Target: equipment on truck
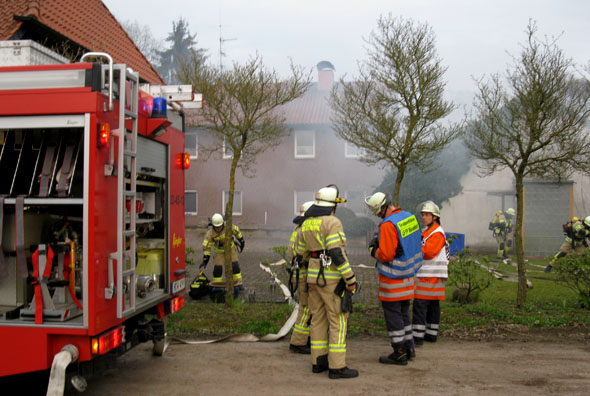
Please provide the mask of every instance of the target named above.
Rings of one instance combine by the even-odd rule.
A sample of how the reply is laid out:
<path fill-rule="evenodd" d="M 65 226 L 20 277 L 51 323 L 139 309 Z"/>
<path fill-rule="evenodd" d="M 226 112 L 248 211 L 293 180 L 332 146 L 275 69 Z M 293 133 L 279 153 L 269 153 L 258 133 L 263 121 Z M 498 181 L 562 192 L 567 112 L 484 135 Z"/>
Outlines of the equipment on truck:
<path fill-rule="evenodd" d="M 0 365 L 0 376 L 50 369 L 55 358 L 78 362 L 71 368 L 77 376 L 90 374 L 98 361 L 109 355 L 120 355 L 142 342 L 153 341 L 155 354 L 162 354 L 165 348 L 166 316 L 183 308 L 185 296 L 184 172 L 190 165 L 189 154 L 184 152 L 183 113 L 166 108 L 164 99 L 158 101 L 158 118 L 150 113 L 155 98 L 140 90 L 140 76 L 122 64 L 114 64 L 106 53 L 90 53 L 82 57 L 81 63 L 71 64 L 0 67 L 0 174 L 0 292 L 0 344 L 4 365 Z M 177 100 L 168 89 L 172 101 Z"/>

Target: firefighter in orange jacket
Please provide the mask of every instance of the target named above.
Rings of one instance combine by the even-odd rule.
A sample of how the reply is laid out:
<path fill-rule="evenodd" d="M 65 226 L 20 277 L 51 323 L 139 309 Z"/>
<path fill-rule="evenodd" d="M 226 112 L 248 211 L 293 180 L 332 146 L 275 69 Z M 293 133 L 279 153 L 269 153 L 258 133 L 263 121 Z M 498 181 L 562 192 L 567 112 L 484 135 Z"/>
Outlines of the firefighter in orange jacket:
<path fill-rule="evenodd" d="M 308 303 L 307 278 L 307 270 L 309 259 L 309 253 L 304 257 L 297 255 L 297 248 L 300 244 L 303 251 L 305 247 L 304 241 L 302 240 L 301 225 L 305 219 L 304 215 L 307 210 L 313 205 L 314 201 L 308 201 L 301 205 L 299 215 L 292 220 L 297 225 L 292 233 L 290 243 L 291 266 L 289 284 L 292 296 L 297 290 L 299 306 L 298 313 L 293 328 L 289 348 L 292 352 L 306 354 L 310 354 L 309 340 L 310 330 L 309 324 L 311 319 L 310 310 Z"/>
<path fill-rule="evenodd" d="M 342 297 L 335 294 L 336 286 L 343 281 L 347 291 L 355 293 L 357 285 L 355 275 L 350 266 L 345 250 L 346 240 L 340 220 L 334 216 L 337 204 L 347 201 L 340 198 L 337 186 L 331 185 L 318 190 L 315 202 L 305 214 L 306 218 L 301 227 L 303 244 L 298 245 L 298 255 L 310 255 L 307 277 L 309 291 L 308 300 L 312 316 L 311 327 L 311 343 L 312 373 L 319 373 L 329 370 L 329 378 L 333 379 L 358 377 L 358 370 L 347 368 L 346 363 L 346 339 L 348 312 L 342 312 Z"/>
<path fill-rule="evenodd" d="M 421 214 L 425 228 L 422 234 L 422 249 L 424 256 L 422 265 L 416 274 L 416 287 L 413 305 L 412 326 L 414 342 L 416 346 L 422 345 L 424 341 L 437 342 L 438 331 L 440 320 L 440 301 L 445 299 L 445 282 L 448 277 L 448 270 L 447 243 L 444 231 L 440 224 L 440 209 L 433 201 L 427 201 L 422 205 Z"/>
<path fill-rule="evenodd" d="M 222 275 L 223 273 L 224 258 L 225 220 L 221 214 L 215 213 L 211 219 L 211 227 L 207 232 L 202 245 L 204 254 L 202 263 L 199 268 L 202 269 L 206 268 L 211 255 L 212 247 L 215 253 L 212 284 L 223 286 L 224 284 Z M 234 287 L 242 287 L 243 283 L 234 238 L 237 241 L 239 252 L 243 251 L 245 243 L 242 233 L 237 225 L 233 225 L 233 235 L 230 248 L 231 252 L 233 279 Z"/>
<path fill-rule="evenodd" d="M 422 261 L 422 255 L 419 226 L 415 216 L 393 205 L 390 198 L 380 191 L 370 196 L 365 198 L 365 203 L 375 215 L 383 219 L 379 226 L 379 231 L 369 245 L 369 252 L 377 261 L 376 265 L 379 277 L 379 290 L 378 297 L 381 302 L 384 313 L 387 330 L 394 351 L 389 355 L 380 357 L 378 362 L 386 364 L 407 365 L 408 360 L 415 356 L 412 329 L 409 313 L 410 302 L 414 295 L 414 276 Z"/>

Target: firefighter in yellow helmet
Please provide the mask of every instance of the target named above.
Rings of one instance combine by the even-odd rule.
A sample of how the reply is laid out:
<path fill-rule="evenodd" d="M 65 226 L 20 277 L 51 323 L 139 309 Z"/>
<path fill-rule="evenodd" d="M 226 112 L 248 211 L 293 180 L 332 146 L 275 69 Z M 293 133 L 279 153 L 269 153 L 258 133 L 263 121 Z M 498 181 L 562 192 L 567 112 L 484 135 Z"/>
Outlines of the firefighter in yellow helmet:
<path fill-rule="evenodd" d="M 214 285 L 224 286 L 224 282 L 222 276 L 223 272 L 224 258 L 225 220 L 221 214 L 215 213 L 211 219 L 211 227 L 207 232 L 202 245 L 204 254 L 200 269 L 205 269 L 210 259 L 212 248 L 215 254 L 212 283 Z M 242 276 L 238 260 L 237 249 L 242 252 L 245 246 L 245 242 L 242 234 L 238 226 L 233 224 L 233 235 L 230 248 L 232 264 L 233 280 L 234 287 L 241 289 L 243 285 Z"/>
<path fill-rule="evenodd" d="M 346 340 L 348 312 L 342 312 L 342 297 L 334 293 L 340 283 L 350 292 L 354 293 L 357 288 L 356 278 L 349 263 L 345 250 L 346 240 L 341 221 L 334 216 L 337 204 L 347 201 L 339 197 L 339 192 L 336 186 L 330 185 L 318 190 L 314 204 L 306 212 L 304 221 L 301 226 L 302 242 L 296 249 L 299 256 L 309 255 L 307 279 L 309 290 L 308 300 L 312 316 L 311 327 L 311 343 L 312 373 L 319 373 L 329 370 L 329 378 L 333 379 L 358 377 L 358 370 L 347 368 L 346 363 Z"/>
<path fill-rule="evenodd" d="M 289 349 L 294 353 L 310 354 L 309 338 L 310 334 L 310 322 L 311 318 L 310 309 L 308 303 L 307 276 L 307 271 L 309 259 L 309 252 L 304 257 L 297 254 L 297 248 L 300 244 L 303 250 L 306 246 L 302 239 L 301 226 L 305 218 L 305 212 L 313 205 L 314 201 L 308 201 L 301 205 L 299 215 L 292 220 L 296 225 L 292 233 L 289 248 L 289 253 L 291 257 L 291 263 L 289 283 L 289 288 L 293 296 L 297 291 L 299 305 L 298 312 L 291 337 Z"/>
<path fill-rule="evenodd" d="M 565 240 L 561 246 L 559 251 L 553 258 L 544 270 L 548 274 L 552 269 L 556 259 L 563 257 L 569 253 L 581 254 L 587 246 L 586 239 L 590 237 L 590 216 L 588 216 L 581 221 L 576 217 L 574 217 L 563 226 L 565 236 Z"/>
<path fill-rule="evenodd" d="M 515 212 L 513 208 L 508 208 L 504 214 L 500 209 L 490 223 L 489 228 L 493 233 L 493 235 L 496 240 L 498 245 L 497 252 L 497 258 L 502 259 L 508 258 L 507 254 L 512 249 L 513 243 L 512 234 L 511 236 L 513 225 L 512 220 L 514 216 Z"/>

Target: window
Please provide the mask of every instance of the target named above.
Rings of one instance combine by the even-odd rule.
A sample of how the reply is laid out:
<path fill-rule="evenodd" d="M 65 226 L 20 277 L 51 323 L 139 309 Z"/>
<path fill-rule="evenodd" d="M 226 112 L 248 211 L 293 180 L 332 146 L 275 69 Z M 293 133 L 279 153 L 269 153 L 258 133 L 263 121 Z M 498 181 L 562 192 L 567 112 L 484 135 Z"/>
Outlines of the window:
<path fill-rule="evenodd" d="M 315 131 L 295 131 L 295 158 L 315 158 Z"/>
<path fill-rule="evenodd" d="M 185 193 L 185 214 L 192 215 L 196 215 L 198 211 L 198 195 L 197 191 L 191 190 L 186 190 Z"/>
<path fill-rule="evenodd" d="M 363 155 L 363 150 L 353 145 L 348 142 L 345 142 L 345 157 L 348 158 L 361 158 Z"/>
<path fill-rule="evenodd" d="M 299 215 L 299 211 L 302 204 L 308 201 L 314 201 L 315 199 L 315 192 L 313 191 L 295 191 L 294 194 L 294 211 L 295 215 Z"/>
<path fill-rule="evenodd" d="M 233 157 L 233 151 L 231 145 L 227 140 L 228 139 L 224 138 L 223 151 L 223 159 L 229 159 Z"/>
<path fill-rule="evenodd" d="M 186 150 L 189 154 L 191 159 L 197 159 L 198 157 L 198 138 L 196 133 L 187 133 L 185 136 L 185 146 Z"/>
<path fill-rule="evenodd" d="M 347 191 L 346 194 L 347 204 L 346 202 L 346 207 L 354 212 L 355 214 L 364 216 L 366 214 L 365 209 L 365 205 L 364 201 L 365 195 L 363 191 Z"/>
<path fill-rule="evenodd" d="M 233 210 L 233 215 L 242 215 L 242 192 L 240 191 L 234 191 Z M 225 190 L 227 191 L 223 191 L 222 204 L 222 212 L 225 216 L 225 208 L 229 198 L 229 191 Z"/>

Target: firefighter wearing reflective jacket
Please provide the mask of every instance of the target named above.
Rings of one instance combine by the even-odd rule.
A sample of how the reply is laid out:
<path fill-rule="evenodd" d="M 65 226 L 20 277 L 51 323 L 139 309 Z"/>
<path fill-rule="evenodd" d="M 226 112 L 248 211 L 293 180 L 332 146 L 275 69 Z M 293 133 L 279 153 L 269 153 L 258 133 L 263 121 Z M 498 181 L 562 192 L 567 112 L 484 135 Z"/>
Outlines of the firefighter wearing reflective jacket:
<path fill-rule="evenodd" d="M 212 284 L 223 286 L 224 284 L 222 275 L 223 273 L 224 258 L 225 220 L 221 214 L 215 213 L 211 219 L 211 227 L 207 232 L 202 246 L 204 255 L 203 260 L 200 266 L 200 270 L 206 268 L 211 256 L 211 249 L 215 254 L 213 273 Z M 237 225 L 233 225 L 233 235 L 231 243 L 231 254 L 233 278 L 234 286 L 242 286 L 242 276 L 239 265 L 237 253 L 236 249 L 239 249 L 239 253 L 243 251 L 245 244 L 243 236 Z M 238 245 L 236 248 L 236 241 Z"/>
<path fill-rule="evenodd" d="M 372 213 L 383 219 L 379 226 L 379 231 L 369 245 L 369 252 L 377 261 L 376 265 L 379 279 L 379 290 L 378 297 L 381 302 L 384 313 L 386 326 L 393 350 L 391 354 L 379 357 L 379 362 L 386 364 L 406 365 L 415 355 L 411 321 L 409 314 L 409 306 L 414 294 L 414 276 L 422 261 L 421 239 L 419 226 L 415 216 L 393 205 L 390 197 L 380 191 L 364 199 Z"/>
<path fill-rule="evenodd" d="M 559 252 L 555 254 L 552 260 L 545 269 L 545 272 L 550 272 L 556 260 L 570 253 L 581 254 L 587 246 L 586 239 L 590 237 L 590 216 L 588 216 L 581 221 L 577 218 L 574 217 L 575 221 L 571 221 L 563 225 L 565 235 L 565 240 L 561 246 Z"/>
<path fill-rule="evenodd" d="M 493 235 L 496 240 L 498 245 L 497 252 L 497 258 L 502 259 L 508 258 L 507 254 L 512 249 L 513 242 L 511 234 L 512 232 L 512 219 L 515 213 L 514 208 L 508 208 L 504 214 L 500 209 L 488 227 L 493 231 Z"/>
<path fill-rule="evenodd" d="M 438 331 L 440 320 L 440 301 L 445 299 L 445 282 L 448 277 L 448 246 L 444 231 L 440 224 L 440 209 L 433 201 L 427 201 L 422 205 L 421 212 L 422 220 L 425 228 L 422 234 L 422 248 L 424 259 L 422 265 L 416 274 L 416 289 L 413 304 L 412 327 L 415 346 L 422 345 L 424 341 L 437 342 Z"/>
<path fill-rule="evenodd" d="M 307 271 L 309 259 L 309 251 L 305 256 L 297 255 L 297 248 L 301 245 L 301 250 L 305 250 L 305 244 L 302 237 L 301 229 L 301 225 L 305 219 L 304 215 L 307 210 L 313 205 L 314 201 L 308 201 L 301 205 L 299 215 L 293 219 L 293 223 L 297 224 L 292 233 L 289 247 L 289 251 L 291 258 L 291 263 L 289 283 L 289 287 L 292 295 L 298 292 L 298 301 L 299 305 L 296 320 L 293 326 L 293 331 L 291 336 L 289 348 L 292 352 L 306 354 L 310 354 L 310 342 L 309 344 L 311 314 L 308 302 L 307 277 Z"/>
<path fill-rule="evenodd" d="M 304 256 L 310 254 L 307 277 L 309 291 L 308 300 L 312 316 L 311 327 L 311 343 L 312 373 L 319 373 L 329 370 L 329 378 L 333 379 L 358 377 L 359 372 L 346 366 L 346 340 L 348 313 L 342 311 L 342 297 L 335 294 L 337 284 L 342 283 L 349 292 L 355 292 L 357 287 L 356 278 L 345 253 L 346 240 L 341 222 L 334 214 L 338 203 L 347 202 L 339 197 L 338 187 L 331 185 L 318 190 L 315 202 L 305 214 L 306 218 L 301 226 L 302 244 L 298 246 L 298 255 Z"/>

